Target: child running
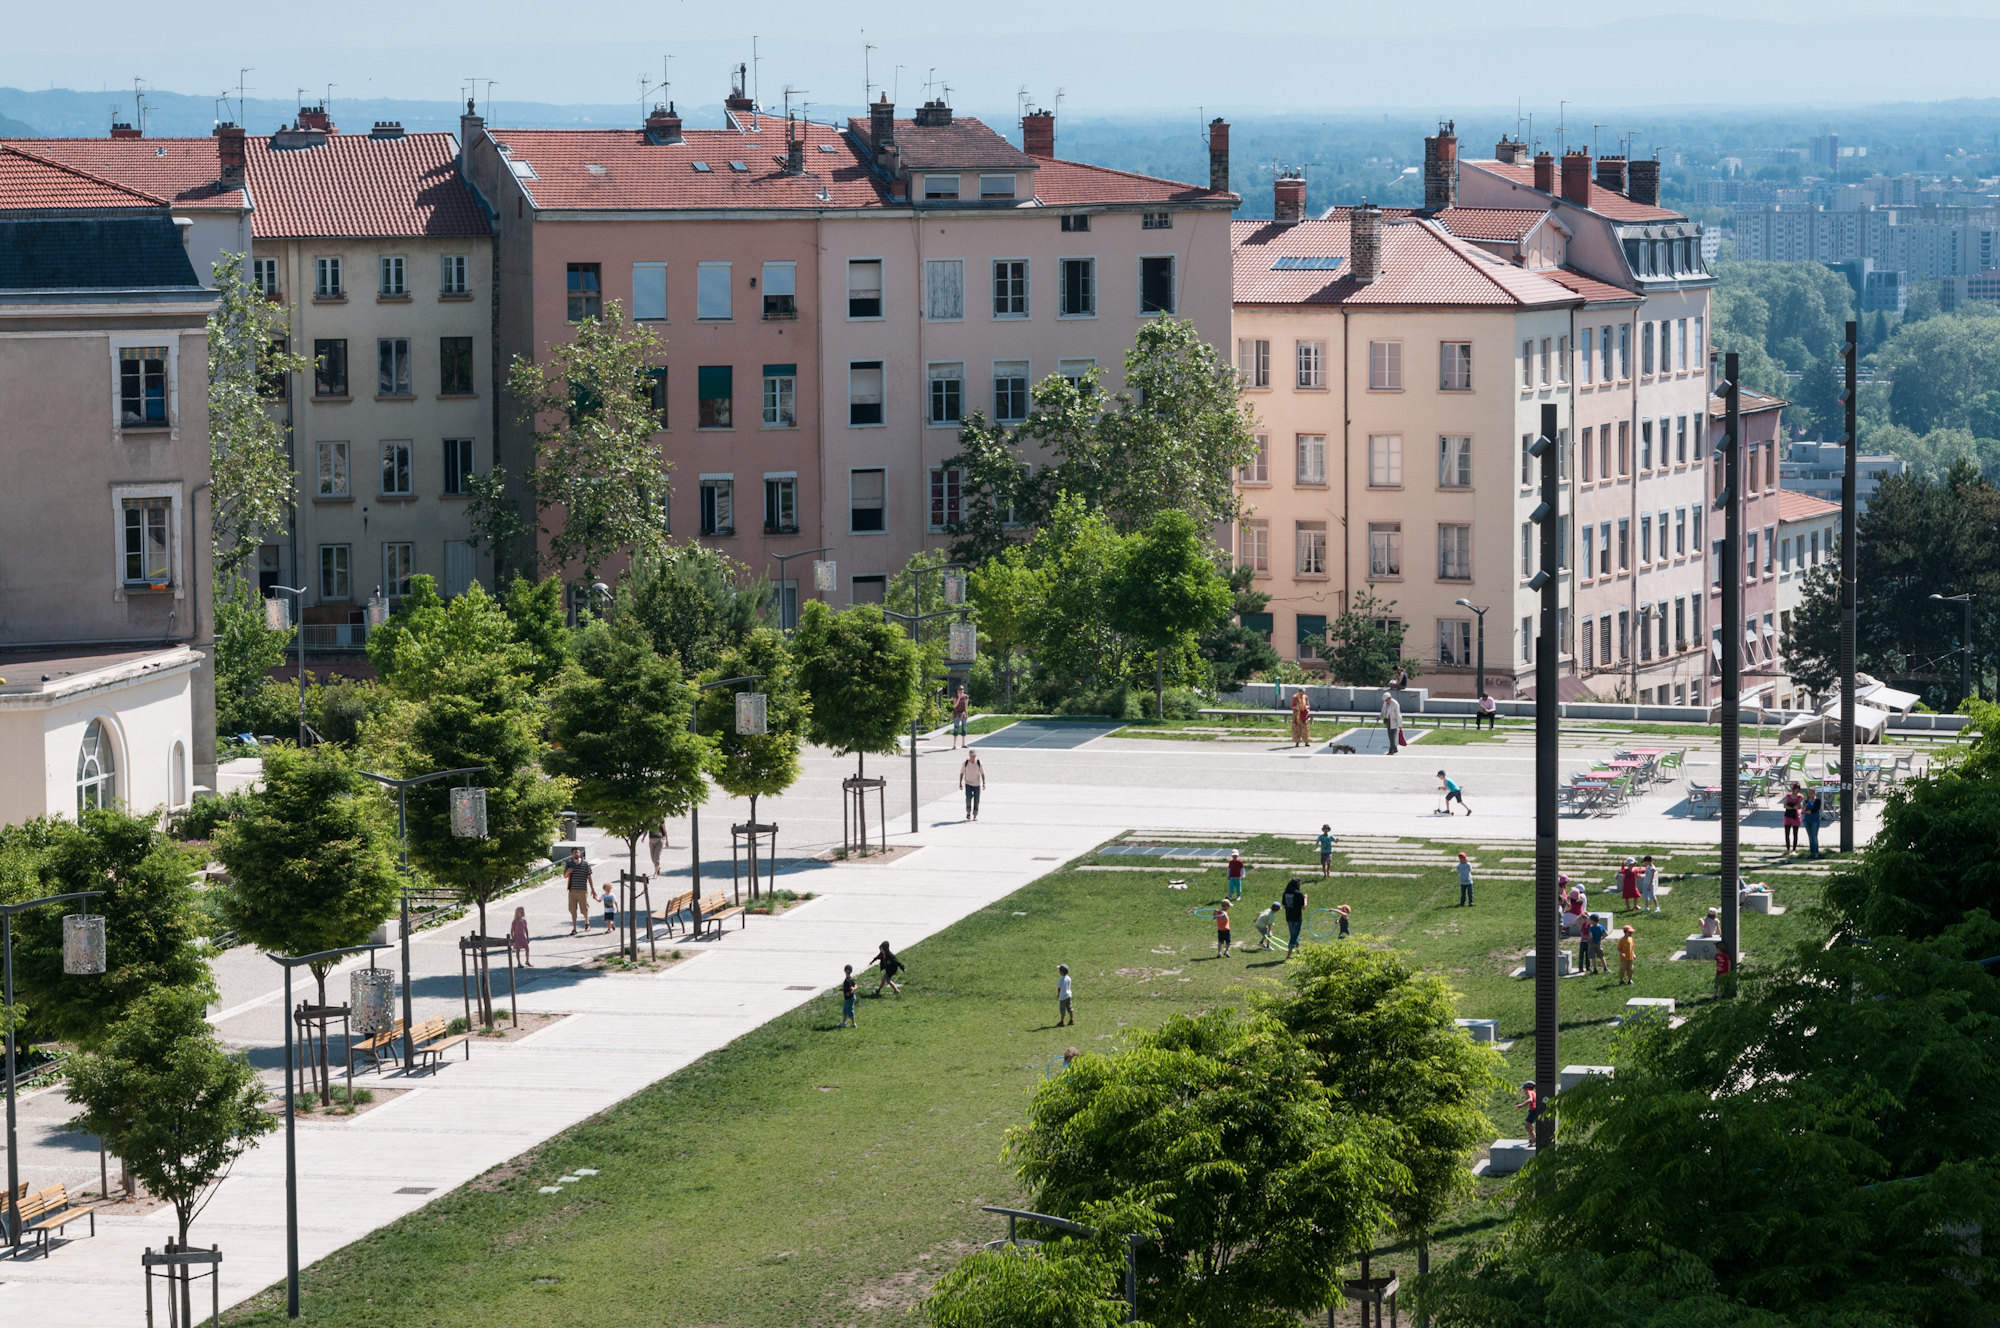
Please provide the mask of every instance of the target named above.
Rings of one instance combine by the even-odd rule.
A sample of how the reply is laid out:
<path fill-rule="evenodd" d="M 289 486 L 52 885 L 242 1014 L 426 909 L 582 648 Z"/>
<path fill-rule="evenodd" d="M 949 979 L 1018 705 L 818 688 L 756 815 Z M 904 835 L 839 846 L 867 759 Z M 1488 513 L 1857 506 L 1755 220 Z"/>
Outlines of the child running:
<path fill-rule="evenodd" d="M 882 988 L 886 985 L 900 997 L 902 989 L 894 980 L 897 973 L 903 971 L 906 967 L 892 951 L 887 940 L 881 943 L 877 954 L 870 962 L 869 967 L 880 965 L 882 976 L 873 994 L 879 997 Z"/>
<path fill-rule="evenodd" d="M 1057 989 L 1059 1008 L 1058 1026 L 1062 1026 L 1066 1023 L 1074 1027 L 1074 1020 L 1072 1000 L 1072 983 L 1067 965 L 1058 965 L 1059 975 Z M 1069 1063 L 1066 1056 L 1065 1067 Z"/>
<path fill-rule="evenodd" d="M 1468 816 L 1472 813 L 1464 801 L 1461 787 L 1450 779 L 1444 770 L 1440 769 L 1437 773 L 1444 801 L 1441 809 L 1446 815 L 1450 814 L 1450 804 L 1456 800 Z"/>
<path fill-rule="evenodd" d="M 1323 880 L 1331 876 L 1331 860 L 1335 839 L 1330 830 L 1330 824 L 1323 824 L 1316 841 L 1320 856 L 1320 867 Z"/>
<path fill-rule="evenodd" d="M 1257 948 L 1261 951 L 1271 950 L 1271 937 L 1281 905 L 1275 901 L 1268 910 L 1258 914 L 1252 925 L 1259 935 L 1259 943 Z"/>
<path fill-rule="evenodd" d="M 1215 918 L 1217 957 L 1228 957 L 1231 949 L 1231 939 L 1230 920 L 1227 902 L 1217 907 Z"/>

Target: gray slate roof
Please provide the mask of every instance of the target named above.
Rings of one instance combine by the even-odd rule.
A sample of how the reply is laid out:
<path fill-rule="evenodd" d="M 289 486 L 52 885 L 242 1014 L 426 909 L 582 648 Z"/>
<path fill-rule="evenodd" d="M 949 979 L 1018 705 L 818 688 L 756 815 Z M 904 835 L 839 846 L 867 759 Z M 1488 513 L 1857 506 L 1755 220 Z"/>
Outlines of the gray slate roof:
<path fill-rule="evenodd" d="M 177 226 L 167 214 L 92 217 L 0 219 L 0 290 L 46 290 L 200 288 Z"/>

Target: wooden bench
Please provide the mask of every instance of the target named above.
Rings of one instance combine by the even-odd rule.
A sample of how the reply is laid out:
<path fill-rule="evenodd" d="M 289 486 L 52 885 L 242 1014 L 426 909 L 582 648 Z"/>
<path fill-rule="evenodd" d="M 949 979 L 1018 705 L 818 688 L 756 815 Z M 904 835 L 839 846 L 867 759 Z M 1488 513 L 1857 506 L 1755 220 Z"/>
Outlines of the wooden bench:
<path fill-rule="evenodd" d="M 95 1211 L 99 1204 L 74 1202 L 67 1193 L 66 1186 L 59 1183 L 19 1200 L 23 1235 L 34 1236 L 46 1258 L 51 1250 L 51 1233 L 62 1234 L 68 1223 L 89 1216 L 93 1238 L 95 1234 Z"/>
<path fill-rule="evenodd" d="M 441 1065 L 444 1052 L 464 1043 L 468 1062 L 470 1054 L 470 1034 L 448 1034 L 448 1020 L 441 1016 L 419 1023 L 413 1031 L 413 1062 L 412 1071 L 428 1057 L 433 1073 Z"/>
<path fill-rule="evenodd" d="M 680 917 L 692 907 L 692 891 L 672 897 L 653 917 L 653 921 L 666 929 L 670 935 L 677 926 L 684 925 Z"/>
<path fill-rule="evenodd" d="M 392 1059 L 398 1055 L 404 1026 L 399 1018 L 388 1030 L 353 1044 L 350 1050 L 350 1063 L 353 1056 L 357 1055 L 380 1069 L 382 1060 L 382 1051 L 387 1048 Z"/>
<path fill-rule="evenodd" d="M 715 904 L 708 905 L 706 899 L 703 915 L 704 922 L 715 924 L 719 931 L 722 923 L 731 917 L 739 918 L 739 930 L 747 925 L 747 917 L 743 908 L 731 902 L 730 897 L 718 891 L 714 896 Z"/>
<path fill-rule="evenodd" d="M 732 902 L 727 894 L 717 891 L 704 895 L 701 919 L 702 924 L 715 923 L 718 927 L 730 917 L 739 917 L 739 927 L 747 926 L 745 910 Z M 662 926 L 671 934 L 676 927 L 686 927 L 688 923 L 684 916 L 690 913 L 695 902 L 691 890 L 670 899 L 661 911 L 654 915 L 654 921 Z"/>

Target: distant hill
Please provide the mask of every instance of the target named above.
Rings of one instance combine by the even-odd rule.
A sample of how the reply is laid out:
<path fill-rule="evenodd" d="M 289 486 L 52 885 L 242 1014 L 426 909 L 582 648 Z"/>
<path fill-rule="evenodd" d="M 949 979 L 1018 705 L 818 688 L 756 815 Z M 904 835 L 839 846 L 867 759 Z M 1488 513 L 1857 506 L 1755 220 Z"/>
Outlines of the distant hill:
<path fill-rule="evenodd" d="M 31 125 L 19 120 L 0 115 L 0 137 L 11 137 L 20 138 L 40 136 L 37 130 Z"/>

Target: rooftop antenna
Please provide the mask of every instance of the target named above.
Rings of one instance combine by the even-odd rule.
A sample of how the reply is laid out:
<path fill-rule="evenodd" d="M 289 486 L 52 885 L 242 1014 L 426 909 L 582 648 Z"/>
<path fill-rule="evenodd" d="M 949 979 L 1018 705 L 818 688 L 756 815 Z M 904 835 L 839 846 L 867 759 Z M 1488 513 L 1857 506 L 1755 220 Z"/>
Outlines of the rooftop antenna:
<path fill-rule="evenodd" d="M 929 76 L 926 81 L 924 87 L 924 95 L 927 103 L 931 98 L 931 90 L 935 83 L 935 67 L 930 67 L 928 71 Z"/>
<path fill-rule="evenodd" d="M 1609 126 L 1601 122 L 1593 122 L 1593 148 L 1592 153 L 1593 159 L 1599 155 L 1598 138 L 1598 131 Z"/>
<path fill-rule="evenodd" d="M 246 88 L 246 77 L 248 72 L 254 72 L 254 67 L 239 68 L 239 77 L 238 98 L 239 104 L 237 122 L 247 127 Z"/>
<path fill-rule="evenodd" d="M 320 109 L 330 115 L 331 90 L 336 84 L 330 83 L 326 85 L 327 89 L 321 103 Z"/>
<path fill-rule="evenodd" d="M 899 101 L 900 71 L 907 66 L 898 63 L 894 68 L 892 74 L 893 93 L 892 101 Z"/>
<path fill-rule="evenodd" d="M 145 107 L 143 100 L 142 78 L 134 77 L 135 113 L 134 124 L 143 136 L 144 130 Z"/>
<path fill-rule="evenodd" d="M 1055 96 L 1055 104 L 1054 108 L 1058 116 L 1060 116 L 1060 106 L 1066 94 L 1064 88 L 1058 86 Z"/>
<path fill-rule="evenodd" d="M 875 86 L 872 81 L 870 57 L 872 52 L 877 47 L 865 41 L 865 29 L 861 29 L 864 40 L 864 106 L 868 105 L 873 103 Z"/>
<path fill-rule="evenodd" d="M 752 132 L 761 132 L 758 116 L 761 107 L 760 80 L 760 69 L 761 57 L 758 53 L 757 44 L 759 37 L 753 34 L 753 58 L 751 64 L 751 78 L 752 82 L 751 93 L 753 103 L 752 114 Z"/>
<path fill-rule="evenodd" d="M 1522 104 L 1521 99 L 1517 97 L 1517 112 L 1515 138 L 1517 142 L 1522 140 L 1522 126 L 1524 119 L 1522 112 Z"/>
<path fill-rule="evenodd" d="M 1559 158 L 1566 153 L 1566 100 L 1559 100 L 1558 154 Z"/>
<path fill-rule="evenodd" d="M 1030 93 L 1027 85 L 1022 84 L 1017 91 L 1017 120 L 1025 115 L 1026 106 L 1030 99 Z"/>

